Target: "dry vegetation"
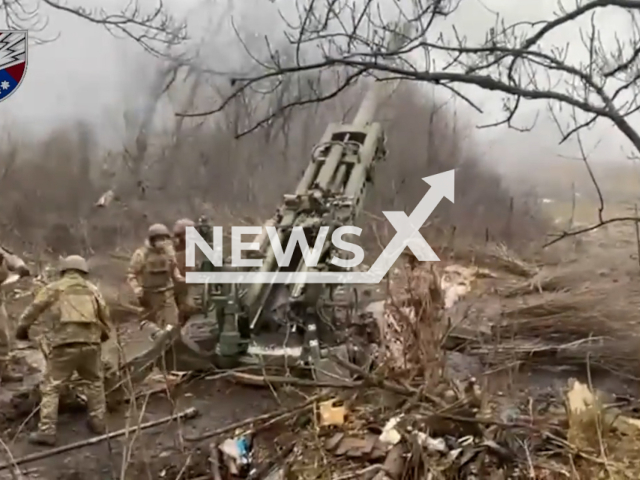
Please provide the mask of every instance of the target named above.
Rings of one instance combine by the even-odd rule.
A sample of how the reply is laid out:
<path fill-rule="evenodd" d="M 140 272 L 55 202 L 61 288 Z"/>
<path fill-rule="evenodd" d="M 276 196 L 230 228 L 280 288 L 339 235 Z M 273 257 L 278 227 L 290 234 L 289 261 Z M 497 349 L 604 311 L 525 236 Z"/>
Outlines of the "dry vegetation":
<path fill-rule="evenodd" d="M 152 134 L 141 127 L 126 140 L 124 150 L 106 152 L 97 150 L 91 131 L 85 126 L 62 126 L 42 141 L 31 142 L 25 137 L 0 144 L 0 187 L 3 193 L 0 230 L 4 241 L 17 248 L 29 251 L 47 248 L 57 253 L 109 251 L 139 241 L 148 224 L 157 221 L 171 223 L 180 216 L 206 214 L 216 221 L 225 222 L 231 215 L 262 219 L 272 214 L 284 193 L 291 191 L 308 161 L 311 149 L 319 139 L 328 123 L 352 114 L 361 93 L 352 88 L 334 101 L 293 111 L 282 128 L 262 129 L 239 139 L 234 138 L 233 119 L 212 124 L 181 123 L 176 133 Z M 455 205 L 441 205 L 433 217 L 430 232 L 516 243 L 533 239 L 541 232 L 540 223 L 535 217 L 535 205 L 530 199 L 513 197 L 499 177 L 476 153 L 468 129 L 443 107 L 435 105 L 416 88 L 404 84 L 385 104 L 380 115 L 386 127 L 389 154 L 386 164 L 379 166 L 375 184 L 367 200 L 368 216 L 362 220 L 368 224 L 385 209 L 411 210 L 428 188 L 421 177 L 457 167 Z M 103 192 L 114 187 L 119 200 L 107 209 L 96 209 L 93 205 Z"/>
<path fill-rule="evenodd" d="M 594 401 L 593 389 L 576 381 L 570 385 L 566 409 L 559 408 L 559 397 L 510 383 L 507 395 L 498 396 L 491 371 L 527 372 L 536 367 L 572 366 L 579 375 L 589 371 L 633 375 L 638 368 L 635 312 L 638 306 L 624 299 L 635 295 L 629 267 L 618 271 L 630 274 L 613 282 L 609 271 L 594 281 L 589 276 L 596 264 L 572 263 L 543 267 L 514 252 L 542 239 L 546 224 L 532 197 L 513 195 L 493 170 L 474 154 L 474 144 L 444 108 L 436 108 L 413 87 L 403 86 L 384 106 L 380 114 L 387 131 L 389 158 L 379 167 L 364 219 L 372 245 L 387 233 L 378 213 L 389 208 L 410 211 L 428 187 L 419 178 L 456 167 L 456 204 L 441 203 L 425 234 L 459 262 L 476 265 L 466 285 L 474 287 L 457 310 L 448 310 L 441 277 L 455 274 L 443 267 L 452 263 L 425 268 L 415 262 L 391 279 L 377 343 L 381 368 L 371 372 L 346 364 L 356 379 L 345 388 L 287 377 L 255 377 L 250 380 L 266 386 L 285 407 L 250 418 L 248 412 L 268 410 L 274 401 L 250 392 L 256 407 L 227 392 L 212 398 L 212 382 L 191 391 L 187 377 L 166 378 L 148 391 L 130 395 L 126 425 L 143 424 L 143 417 L 168 423 L 159 435 L 120 431 L 119 437 L 94 446 L 76 445 L 84 455 L 63 468 L 55 458 L 50 460 L 63 478 L 92 475 L 96 470 L 120 470 L 119 477 L 210 478 L 210 459 L 215 457 L 217 442 L 243 431 L 253 437 L 254 462 L 261 470 L 284 464 L 291 478 L 318 478 L 321 472 L 343 472 L 342 478 L 384 478 L 383 471 L 400 480 L 430 474 L 434 478 L 592 478 L 605 471 L 636 475 L 636 444 L 621 451 L 621 437 L 638 434 L 636 421 L 617 412 L 614 416 Z M 215 128 L 182 126 L 183 141 L 176 142 L 169 136 L 135 136 L 123 152 L 103 154 L 93 148 L 88 129 L 62 130 L 38 145 L 15 143 L 5 146 L 1 179 L 3 234 L 12 244 L 36 254 L 47 248 L 54 253 L 84 252 L 104 261 L 110 251 L 131 248 L 152 221 L 172 222 L 177 216 L 205 213 L 216 221 L 227 222 L 232 215 L 250 222 L 268 217 L 284 192 L 291 191 L 325 125 L 346 113 L 340 107 L 357 103 L 343 101 L 293 113 L 287 127 L 233 139 L 233 123 Z M 186 401 L 200 409 L 205 419 L 174 421 L 172 416 L 183 411 Z M 236 424 L 209 414 L 228 411 L 223 396 L 243 411 Z M 95 208 L 95 200 L 112 187 L 119 198 L 107 208 Z M 458 326 L 470 325 L 476 333 L 460 342 Z M 464 375 L 452 368 L 452 352 L 462 356 Z M 192 437 L 182 432 L 190 422 L 206 432 Z M 598 446 L 588 432 L 605 422 Z M 19 462 L 31 462 L 17 446 L 9 444 Z M 122 427 L 122 411 L 114 411 L 110 422 Z M 477 377 L 466 368 L 475 361 L 482 361 Z M 230 372 L 230 377 L 246 382 L 250 375 Z M 114 267 L 112 280 L 120 283 L 121 269 Z M 287 409 L 297 395 L 301 403 Z M 278 389 L 279 381 L 294 388 Z"/>
<path fill-rule="evenodd" d="M 640 421 L 634 419 L 639 351 L 637 285 L 640 239 L 632 235 L 633 222 L 615 223 L 564 243 L 555 262 L 522 254 L 545 237 L 549 219 L 567 230 L 585 223 L 607 223 L 597 213 L 600 198 L 583 162 L 553 164 L 547 173 L 544 158 L 522 178 L 510 177 L 510 184 L 480 156 L 470 129 L 445 106 L 435 104 L 415 83 L 403 82 L 377 113 L 387 135 L 388 159 L 377 170 L 360 223 L 365 228 L 368 253 L 373 254 L 391 232 L 379 212 L 386 210 L 411 210 L 428 188 L 420 178 L 456 167 L 456 203 L 443 201 L 424 228 L 425 237 L 444 254 L 442 264 L 393 269 L 375 322 L 364 314 L 355 322 L 378 333 L 370 343 L 380 369 L 364 370 L 345 361 L 343 365 L 355 378 L 339 385 L 289 377 L 262 377 L 231 371 L 219 375 L 264 386 L 283 407 L 297 394 L 303 403 L 251 418 L 246 415 L 276 402 L 251 392 L 255 405 L 227 392 L 212 398 L 212 383 L 194 382 L 202 390 L 188 389 L 188 376 L 159 378 L 167 404 L 152 406 L 150 391 L 140 403 L 130 389 L 125 423 L 169 411 L 171 427 L 145 443 L 134 433 L 74 460 L 70 474 L 84 478 L 109 469 L 120 478 L 215 478 L 209 461 L 217 456 L 217 440 L 247 433 L 255 438 L 256 465 L 286 464 L 288 478 L 322 478 L 340 471 L 340 478 L 436 478 L 638 478 Z M 410 49 L 459 53 L 451 65 L 424 70 L 378 59 L 387 39 L 354 35 L 350 28 L 325 39 L 325 64 L 283 66 L 275 54 L 273 69 L 264 75 L 269 81 L 275 68 L 284 78 L 273 91 L 273 99 L 252 98 L 254 81 L 241 85 L 228 108 L 205 119 L 178 117 L 172 129 L 153 129 L 160 103 L 169 101 L 176 111 L 195 111 L 214 97 L 225 99 L 225 92 L 196 81 L 172 82 L 173 67 L 158 73 L 143 109 L 136 116 L 124 111 L 127 135 L 121 148 L 100 149 L 87 125 L 62 126 L 38 142 L 15 135 L 0 143 L 0 239 L 17 250 L 35 255 L 84 253 L 110 272 L 101 274 L 121 285 L 123 269 L 108 254 L 122 257 L 142 239 L 148 224 L 204 214 L 217 224 L 261 222 L 272 214 L 283 194 L 292 191 L 327 123 L 351 118 L 363 93 L 359 87 L 348 88 L 331 100 L 320 102 L 310 76 L 305 108 L 288 108 L 305 96 L 288 90 L 301 73 L 320 76 L 337 65 L 365 72 L 391 72 L 401 78 L 448 86 L 460 82 L 528 98 L 554 100 L 551 110 L 563 103 L 572 107 L 573 136 L 577 138 L 592 122 L 582 124 L 575 109 L 609 120 L 640 150 L 640 139 L 625 118 L 636 110 L 635 101 L 614 103 L 605 90 L 618 73 L 634 68 L 637 41 L 631 41 L 633 57 L 610 73 L 592 66 L 621 63 L 626 46 L 608 50 L 592 32 L 589 64 L 565 65 L 562 54 L 533 51 L 545 33 L 607 3 L 593 2 L 554 20 L 524 42 L 513 26 L 491 28 L 492 46 L 475 49 L 440 38 L 433 44 L 421 41 L 424 31 L 405 45 Z M 636 203 L 638 178 L 635 166 L 613 170 L 594 167 L 609 213 L 624 215 Z M 565 73 L 568 78 L 562 93 L 512 73 L 516 63 Z M 201 407 L 200 437 L 184 435 L 185 424 L 172 420 L 185 402 Z M 318 33 L 301 20 L 297 46 L 316 42 Z M 443 2 L 431 2 L 418 15 L 450 16 Z M 235 132 L 248 129 L 275 110 L 282 116 L 237 139 Z M 116 198 L 107 208 L 95 208 L 96 199 L 111 189 Z M 521 103 L 504 101 L 505 123 L 510 123 Z M 229 424 L 229 404 L 242 410 L 240 423 Z M 361 17 L 369 28 L 377 22 L 365 3 Z M 526 183 L 554 201 L 545 203 L 522 187 Z M 314 2 L 300 2 L 301 15 L 314 14 Z M 595 389 L 604 382 L 619 396 L 606 396 Z M 562 386 L 563 396 L 554 387 L 570 375 L 580 378 Z M 343 35 L 356 45 L 345 48 L 335 39 Z M 348 49 L 365 49 L 364 61 Z M 108 422 L 122 424 L 122 410 Z M 467 74 L 447 70 L 459 63 Z M 322 25 L 334 22 L 332 8 Z M 457 357 L 463 368 L 457 371 L 451 364 Z M 452 290 L 458 302 L 449 307 Z M 507 70 L 497 65 L 514 61 Z M 542 386 L 534 381 L 542 371 Z"/>

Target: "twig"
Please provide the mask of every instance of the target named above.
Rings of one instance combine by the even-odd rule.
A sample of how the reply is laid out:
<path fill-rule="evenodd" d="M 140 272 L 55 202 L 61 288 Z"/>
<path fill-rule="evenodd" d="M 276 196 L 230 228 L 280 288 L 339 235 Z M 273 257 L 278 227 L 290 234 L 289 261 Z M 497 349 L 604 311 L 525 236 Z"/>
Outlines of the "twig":
<path fill-rule="evenodd" d="M 318 381 L 307 379 L 292 377 L 257 375 L 233 372 L 230 377 L 239 383 L 257 386 L 268 386 L 268 384 L 296 385 L 297 386 L 324 388 L 347 388 L 347 389 L 364 387 L 365 383 L 361 381 L 345 383 L 345 382 Z"/>
<path fill-rule="evenodd" d="M 210 445 L 210 459 L 209 457 L 210 464 L 210 468 L 212 480 L 222 480 L 220 469 L 220 457 L 219 446 L 216 442 L 215 444 Z"/>
<path fill-rule="evenodd" d="M 313 396 L 308 400 L 294 407 L 279 410 L 254 417 L 249 418 L 209 432 L 196 437 L 184 437 L 184 440 L 191 442 L 196 442 L 204 440 L 236 430 L 247 426 L 256 423 L 278 420 L 294 415 L 308 408 L 319 401 L 331 395 L 325 393 Z"/>
<path fill-rule="evenodd" d="M 186 471 L 191 461 L 192 454 L 189 454 L 184 464 L 178 474 L 176 478 L 176 480 L 180 480 Z"/>
<path fill-rule="evenodd" d="M 131 461 L 131 456 L 134 449 L 134 445 L 139 436 L 140 431 L 140 427 L 144 415 L 146 411 L 147 404 L 150 397 L 150 393 L 145 396 L 144 402 L 140 411 L 133 435 L 129 442 L 124 447 L 124 451 L 122 457 L 121 472 L 120 479 L 124 480 L 126 477 L 127 468 Z M 131 430 L 129 426 L 131 415 L 129 415 L 127 419 L 127 424 L 126 426 L 127 430 L 126 439 L 129 440 L 129 433 Z M 135 398 L 131 404 L 130 414 L 135 411 L 136 403 Z"/>
<path fill-rule="evenodd" d="M 636 241 L 638 257 L 638 263 L 640 267 L 640 227 L 638 222 L 637 220 L 634 224 L 635 228 Z M 635 214 L 636 218 L 640 218 L 638 216 L 638 207 L 637 202 L 634 206 Z"/>
<path fill-rule="evenodd" d="M 348 480 L 356 478 L 365 478 L 369 474 L 375 473 L 381 470 L 384 471 L 383 465 L 378 464 L 374 464 L 376 465 L 371 465 L 355 472 L 348 473 L 335 478 L 335 480 Z"/>
<path fill-rule="evenodd" d="M 262 478 L 266 478 L 268 473 L 281 461 L 287 458 L 295 448 L 297 441 L 293 441 L 273 457 L 269 459 L 266 463 L 248 477 L 247 480 L 257 480 Z"/>
<path fill-rule="evenodd" d="M 73 450 L 97 444 L 101 442 L 122 436 L 136 430 L 145 430 L 172 421 L 177 417 L 189 419 L 195 418 L 198 414 L 197 409 L 192 407 L 176 415 L 166 417 L 145 423 L 138 427 L 126 428 L 85 440 L 58 447 L 17 458 L 12 462 L 7 462 L 0 464 L 0 471 L 4 470 L 15 465 L 19 465 L 32 462 L 64 453 Z"/>
<path fill-rule="evenodd" d="M 366 372 L 357 366 L 336 356 L 330 357 L 337 363 L 350 371 L 363 377 L 368 382 L 383 389 L 402 395 L 414 396 L 416 394 L 427 399 L 434 404 L 445 409 L 447 407 L 446 403 L 442 400 L 425 392 L 414 389 L 410 387 L 401 386 L 382 379 L 378 379 L 372 375 Z"/>
<path fill-rule="evenodd" d="M 2 447 L 6 453 L 6 457 L 8 458 L 10 466 L 14 467 L 11 471 L 11 476 L 15 479 L 19 479 L 24 478 L 19 468 L 11 451 L 8 447 L 5 442 L 0 439 L 0 443 Z"/>

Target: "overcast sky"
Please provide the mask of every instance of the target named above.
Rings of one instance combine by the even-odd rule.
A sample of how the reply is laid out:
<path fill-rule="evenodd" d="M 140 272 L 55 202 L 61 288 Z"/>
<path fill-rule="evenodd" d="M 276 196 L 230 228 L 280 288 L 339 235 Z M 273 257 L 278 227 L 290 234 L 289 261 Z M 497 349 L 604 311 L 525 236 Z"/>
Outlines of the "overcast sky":
<path fill-rule="evenodd" d="M 45 33 L 51 35 L 60 34 L 60 38 L 52 43 L 30 48 L 26 78 L 16 93 L 8 101 L 0 103 L 0 128 L 16 130 L 20 126 L 38 134 L 46 133 L 52 129 L 79 120 L 89 121 L 99 130 L 104 138 L 115 139 L 122 127 L 122 118 L 125 107 L 132 105 L 148 87 L 155 61 L 131 41 L 116 39 L 102 28 L 61 12 L 41 10 L 49 15 L 49 28 Z M 278 21 L 276 6 L 286 9 L 287 1 L 252 0 L 236 1 L 163 0 L 177 16 L 187 16 L 194 43 L 206 38 L 209 66 L 233 67 L 234 49 L 237 44 L 232 32 L 230 12 L 241 29 L 258 33 L 281 32 L 283 27 Z M 494 12 L 500 12 L 507 22 L 548 18 L 557 10 L 556 1 L 546 0 L 530 2 L 507 0 L 462 0 L 460 9 L 453 19 L 458 30 L 471 37 L 481 38 L 494 21 Z M 549 155 L 572 153 L 555 146 L 558 138 L 554 126 L 543 120 L 534 133 L 524 134 L 507 133 L 499 129 L 478 131 L 478 141 L 495 155 L 519 159 L 543 151 Z M 628 146 L 619 134 L 602 124 L 590 138 L 592 143 L 601 138 L 603 143 L 595 156 L 625 158 L 620 149 Z M 500 97 L 473 89 L 471 93 L 474 99 L 486 112 L 483 119 L 471 116 L 468 109 L 460 107 L 471 122 L 489 123 L 501 109 Z M 603 26 L 604 35 L 623 33 L 629 27 L 622 14 L 613 11 L 599 14 L 597 22 Z M 560 43 L 580 41 L 577 28 L 565 28 L 562 33 L 549 41 Z M 100 0 L 102 8 L 116 10 L 120 2 L 113 0 Z M 528 103 L 527 108 L 531 115 L 545 106 L 541 103 Z M 98 0 L 83 0 L 84 6 L 97 5 Z M 222 20 L 218 19 L 222 12 L 227 13 Z"/>

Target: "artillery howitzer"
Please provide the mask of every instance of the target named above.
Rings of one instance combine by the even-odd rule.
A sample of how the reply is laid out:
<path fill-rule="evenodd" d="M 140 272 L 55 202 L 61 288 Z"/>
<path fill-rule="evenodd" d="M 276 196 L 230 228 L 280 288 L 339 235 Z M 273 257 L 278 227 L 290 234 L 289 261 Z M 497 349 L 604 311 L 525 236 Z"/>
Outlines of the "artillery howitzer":
<path fill-rule="evenodd" d="M 226 284 L 191 285 L 201 289 L 199 311 L 190 318 L 180 335 L 177 328 L 167 328 L 156 333 L 154 347 L 128 362 L 129 371 L 141 373 L 162 357 L 165 369 L 180 371 L 205 370 L 213 368 L 229 368 L 242 365 L 312 364 L 317 367 L 323 362 L 324 350 L 341 342 L 334 333 L 331 316 L 323 313 L 327 305 L 335 304 L 332 298 L 336 285 L 295 283 L 289 284 L 253 283 L 248 285 Z M 272 222 L 277 231 L 283 251 L 287 249 L 293 227 L 303 227 L 309 245 L 314 246 L 321 227 L 328 227 L 328 240 L 335 228 L 354 224 L 362 209 L 367 189 L 372 180 L 375 164 L 386 157 L 384 134 L 380 124 L 371 121 L 377 102 L 377 83 L 368 93 L 353 122 L 349 124 L 335 123 L 328 126 L 321 140 L 312 151 L 311 160 L 293 194 L 285 195 L 284 200 Z M 306 265 L 298 244 L 288 267 L 280 267 L 268 237 L 264 236 L 259 255 L 262 259 L 261 272 L 293 272 L 334 270 L 340 268 L 330 264 L 331 257 L 343 255 L 329 241 L 325 242 L 315 268 Z M 208 224 L 202 218 L 196 229 L 204 239 L 211 238 Z M 199 271 L 213 271 L 227 269 L 213 266 L 208 260 L 201 263 Z M 345 354 L 342 347 L 340 357 Z"/>
<path fill-rule="evenodd" d="M 153 365 L 161 360 L 165 369 L 179 371 L 207 370 L 213 368 L 231 368 L 242 365 L 254 365 L 263 369 L 268 366 L 313 366 L 313 374 L 325 373 L 341 376 L 327 354 L 344 358 L 350 353 L 336 331 L 333 315 L 323 314 L 325 306 L 331 305 L 335 286 L 299 282 L 286 284 L 260 283 L 247 284 L 208 284 L 201 287 L 199 312 L 191 317 L 182 331 L 169 327 L 156 333 L 154 347 L 126 363 L 126 367 L 134 378 L 145 375 Z M 368 186 L 372 183 L 376 164 L 386 158 L 385 139 L 381 125 L 373 121 L 380 97 L 390 83 L 376 81 L 367 93 L 352 123 L 334 123 L 329 125 L 320 141 L 313 150 L 311 158 L 294 193 L 286 196 L 273 220 L 282 249 L 286 252 L 293 227 L 303 227 L 308 245 L 314 245 L 321 227 L 329 227 L 327 238 L 340 226 L 354 225 L 362 209 Z M 336 270 L 329 260 L 334 256 L 342 256 L 329 241 L 324 244 L 315 267 L 307 266 L 298 244 L 288 267 L 279 266 L 269 238 L 265 235 L 260 249 L 262 262 L 259 272 L 306 272 Z M 197 229 L 203 238 L 211 238 L 207 221 L 200 221 Z M 200 271 L 229 270 L 206 261 L 200 265 Z M 272 332 L 274 326 L 286 332 Z"/>

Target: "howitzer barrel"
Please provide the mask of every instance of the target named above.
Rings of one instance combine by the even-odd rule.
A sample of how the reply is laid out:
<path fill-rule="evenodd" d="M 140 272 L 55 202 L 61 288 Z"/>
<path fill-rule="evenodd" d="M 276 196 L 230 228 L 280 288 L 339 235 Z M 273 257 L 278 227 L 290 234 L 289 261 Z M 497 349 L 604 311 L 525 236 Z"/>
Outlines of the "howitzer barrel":
<path fill-rule="evenodd" d="M 376 81 L 367 92 L 365 97 L 353 121 L 353 125 L 360 128 L 365 126 L 370 123 L 373 119 L 377 110 L 379 97 L 381 96 L 384 85 L 381 81 Z"/>
<path fill-rule="evenodd" d="M 384 142 L 381 124 L 373 122 L 381 100 L 397 82 L 382 79 L 374 82 L 367 91 L 353 121 L 349 124 L 331 124 L 316 149 L 292 197 L 297 197 L 300 202 L 298 206 L 284 202 L 278 227 L 278 235 L 281 245 L 287 245 L 291 227 L 304 226 L 311 231 L 315 230 L 313 218 L 318 222 L 323 214 L 318 211 L 314 212 L 313 201 L 324 202 L 326 207 L 330 205 L 334 198 L 341 198 L 345 202 L 340 206 L 331 206 L 327 208 L 339 212 L 334 215 L 338 221 L 331 225 L 328 234 L 329 239 L 338 224 L 354 221 L 362 207 L 362 201 L 373 165 L 379 156 Z M 270 285 L 255 284 L 250 286 L 244 299 L 251 312 L 252 326 L 257 321 L 265 301 L 271 289 Z M 265 243 L 265 254 L 260 271 L 279 271 L 276 260 L 275 251 Z M 397 34 L 390 40 L 388 50 L 392 52 L 400 49 L 404 34 Z M 301 258 L 288 270 L 301 272 L 309 270 Z M 292 285 L 292 293 L 298 293 L 300 285 Z M 321 256 L 329 250 L 323 248 Z"/>
<path fill-rule="evenodd" d="M 372 122 L 378 107 L 378 103 L 397 82 L 381 80 L 377 80 L 369 89 L 353 121 L 353 125 L 357 127 L 363 127 Z M 398 26 L 397 33 L 393 35 L 389 42 L 387 50 L 391 52 L 397 51 L 401 48 L 403 43 L 406 38 L 410 38 L 412 26 L 409 22 L 406 22 Z"/>
<path fill-rule="evenodd" d="M 248 352 L 248 343 L 262 332 L 263 321 L 284 324 L 303 324 L 305 357 L 310 356 L 322 372 L 320 345 L 331 343 L 323 338 L 318 328 L 319 320 L 331 321 L 321 312 L 328 289 L 323 285 L 308 284 L 306 273 L 329 271 L 345 267 L 331 260 L 335 257 L 344 258 L 342 251 L 333 245 L 333 232 L 341 226 L 354 225 L 362 209 L 367 190 L 374 177 L 375 165 L 386 158 L 385 140 L 381 124 L 374 121 L 379 103 L 396 82 L 383 78 L 371 85 L 351 123 L 338 122 L 329 124 L 321 140 L 313 150 L 310 161 L 293 195 L 287 195 L 275 216 L 267 225 L 275 227 L 280 244 L 276 256 L 275 239 L 264 233 L 255 239 L 261 246 L 262 263 L 259 272 L 298 273 L 285 287 L 259 282 L 251 284 L 245 292 L 240 292 L 238 285 L 218 284 L 204 286 L 200 312 L 190 320 L 192 328 L 183 337 L 178 330 L 170 330 L 156 338 L 152 347 L 126 364 L 134 378 L 144 378 L 158 359 L 172 357 L 174 366 L 184 361 L 190 369 L 207 369 L 214 364 L 220 368 L 227 368 Z M 399 41 L 410 37 L 400 29 L 389 44 L 389 57 L 397 53 L 401 46 Z M 301 237 L 300 232 L 304 234 L 308 246 L 314 248 L 320 240 L 320 251 L 313 254 L 313 264 L 307 262 Z M 202 218 L 197 229 L 202 236 L 210 236 L 206 222 Z M 217 271 L 218 267 L 209 262 L 202 262 L 203 271 Z M 284 252 L 289 261 L 284 265 L 278 264 Z"/>

